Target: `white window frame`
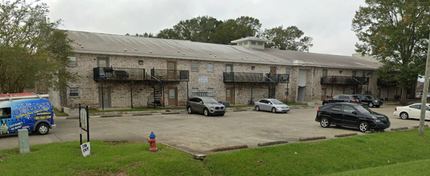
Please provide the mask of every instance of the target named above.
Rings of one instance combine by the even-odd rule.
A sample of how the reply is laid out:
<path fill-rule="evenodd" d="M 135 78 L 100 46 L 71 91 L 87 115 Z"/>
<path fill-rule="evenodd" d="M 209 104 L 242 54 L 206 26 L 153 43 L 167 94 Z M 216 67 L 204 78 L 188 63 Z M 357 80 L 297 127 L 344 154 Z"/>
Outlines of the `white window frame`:
<path fill-rule="evenodd" d="M 192 96 L 198 96 L 198 92 L 199 92 L 198 88 L 192 88 L 192 92 L 191 90 L 192 94 Z"/>
<path fill-rule="evenodd" d="M 191 65 L 191 71 L 197 72 L 198 70 L 198 63 L 196 62 L 192 62 Z"/>
<path fill-rule="evenodd" d="M 79 97 L 79 89 L 76 87 L 70 87 L 69 90 L 69 97 Z"/>
<path fill-rule="evenodd" d="M 69 56 L 68 58 L 69 60 L 68 67 L 77 67 L 77 58 L 73 56 Z"/>
<path fill-rule="evenodd" d="M 212 63 L 208 63 L 207 68 L 208 68 L 208 72 L 214 72 L 214 64 Z"/>
<path fill-rule="evenodd" d="M 212 88 L 208 88 L 207 91 L 207 96 L 211 96 L 210 97 L 214 96 L 214 89 Z"/>

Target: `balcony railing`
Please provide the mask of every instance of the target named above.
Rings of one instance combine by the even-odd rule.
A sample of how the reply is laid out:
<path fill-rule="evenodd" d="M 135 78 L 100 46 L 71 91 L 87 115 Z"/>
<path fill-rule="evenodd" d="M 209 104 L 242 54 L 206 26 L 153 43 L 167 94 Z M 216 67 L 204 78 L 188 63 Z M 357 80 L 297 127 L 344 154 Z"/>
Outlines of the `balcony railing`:
<path fill-rule="evenodd" d="M 157 79 L 161 81 L 189 81 L 189 71 L 187 70 L 176 70 L 158 69 L 151 69 L 151 79 Z"/>
<path fill-rule="evenodd" d="M 377 85 L 384 86 L 394 86 L 398 84 L 398 82 L 396 81 L 389 81 L 383 80 L 378 78 L 377 81 Z"/>
<path fill-rule="evenodd" d="M 367 77 L 362 77 L 344 76 L 326 76 L 321 78 L 321 84 L 324 85 L 367 85 L 369 82 L 369 78 Z"/>
<path fill-rule="evenodd" d="M 97 68 L 93 68 L 93 73 L 94 79 L 95 81 L 110 80 L 114 80 L 118 81 L 129 80 L 137 81 L 142 80 L 146 80 L 147 78 L 145 71 L 145 69 L 133 68 L 128 68 L 108 67 L 95 67 Z"/>
<path fill-rule="evenodd" d="M 223 79 L 225 83 L 266 83 L 270 82 L 275 83 L 285 83 L 289 81 L 289 75 L 287 74 L 272 74 L 256 73 L 236 72 L 224 72 L 223 75 Z"/>

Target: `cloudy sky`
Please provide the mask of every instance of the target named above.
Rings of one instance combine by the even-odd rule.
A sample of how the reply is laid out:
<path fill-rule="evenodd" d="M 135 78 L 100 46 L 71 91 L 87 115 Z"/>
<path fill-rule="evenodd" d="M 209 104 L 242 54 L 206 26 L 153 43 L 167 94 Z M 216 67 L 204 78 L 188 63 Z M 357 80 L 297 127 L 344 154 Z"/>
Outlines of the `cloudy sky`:
<path fill-rule="evenodd" d="M 306 36 L 312 37 L 314 45 L 309 52 L 351 56 L 355 49 L 354 45 L 358 41 L 353 31 L 351 31 L 351 22 L 355 13 L 360 7 L 365 5 L 364 0 L 120 0 L 41 0 L 49 5 L 49 16 L 51 20 L 63 20 L 61 29 L 75 30 L 123 35 L 127 33 L 133 34 L 146 32 L 156 34 L 161 30 L 167 28 L 171 28 L 181 20 L 191 19 L 195 17 L 208 15 L 220 20 L 235 19 L 241 16 L 250 16 L 259 19 L 262 24 L 262 29 L 284 26 L 284 28 L 294 25 L 303 31 Z"/>

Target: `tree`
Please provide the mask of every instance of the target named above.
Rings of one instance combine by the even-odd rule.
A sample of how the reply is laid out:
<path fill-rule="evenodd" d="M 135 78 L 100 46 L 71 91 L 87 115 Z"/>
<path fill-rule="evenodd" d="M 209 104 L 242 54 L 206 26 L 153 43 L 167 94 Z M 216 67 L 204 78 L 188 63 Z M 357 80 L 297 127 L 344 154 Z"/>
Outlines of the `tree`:
<path fill-rule="evenodd" d="M 242 16 L 234 20 L 235 19 L 232 19 L 226 20 L 215 29 L 215 33 L 210 37 L 210 43 L 230 44 L 231 41 L 242 38 L 250 36 L 256 36 L 260 30 L 262 24 L 258 21 L 260 20 L 250 17 L 246 16 Z"/>
<path fill-rule="evenodd" d="M 73 79 L 74 75 L 66 71 L 65 67 L 68 63 L 68 56 L 70 56 L 71 48 L 65 31 L 55 29 L 60 23 L 60 21 L 48 22 L 46 15 L 48 8 L 46 4 L 38 1 L 32 3 L 28 3 L 24 0 L 17 0 L 13 2 L 9 1 L 3 1 L 0 5 L 0 93 L 22 92 L 28 88 L 34 88 L 38 85 L 57 88 L 63 88 L 67 86 L 67 81 Z"/>
<path fill-rule="evenodd" d="M 283 50 L 304 51 L 309 51 L 309 48 L 313 46 L 312 42 L 312 38 L 308 36 L 303 36 L 304 32 L 299 29 L 295 26 L 291 26 L 286 28 L 287 29 L 283 29 L 283 26 L 279 26 L 271 29 L 265 29 L 264 33 L 263 34 L 264 38 L 268 39 L 269 41 L 266 45 L 266 47 L 271 48 L 273 48 Z"/>
<path fill-rule="evenodd" d="M 388 0 L 366 0 L 367 6 L 360 7 L 352 21 L 352 29 L 356 34 L 360 42 L 356 44 L 356 51 L 365 54 L 369 54 L 385 65 L 379 69 L 378 73 L 387 74 L 383 76 L 395 78 L 400 88 L 402 88 L 401 103 L 406 105 L 407 88 L 415 86 L 418 74 L 423 74 L 425 66 L 426 48 L 429 45 L 427 40 L 429 34 L 430 14 L 430 1 L 426 0 Z M 398 74 L 393 75 L 394 71 Z"/>
<path fill-rule="evenodd" d="M 201 16 L 188 20 L 181 20 L 178 24 L 173 27 L 173 30 L 179 35 L 179 39 L 203 42 L 209 42 L 210 37 L 212 33 L 214 33 L 216 27 L 220 24 L 221 24 L 221 21 L 219 21 L 215 18 L 207 16 Z"/>

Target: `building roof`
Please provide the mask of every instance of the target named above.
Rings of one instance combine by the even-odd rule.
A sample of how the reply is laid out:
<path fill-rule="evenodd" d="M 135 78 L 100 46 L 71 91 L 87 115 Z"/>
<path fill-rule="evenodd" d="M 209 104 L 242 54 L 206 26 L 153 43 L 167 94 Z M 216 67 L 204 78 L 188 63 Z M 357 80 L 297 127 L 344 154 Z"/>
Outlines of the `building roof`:
<path fill-rule="evenodd" d="M 97 33 L 77 31 L 67 31 L 69 39 L 72 40 L 72 46 L 75 53 L 97 54 L 114 55 L 151 57 L 162 58 L 171 58 L 193 60 L 219 61 L 224 62 L 250 63 L 276 65 L 283 65 L 310 66 L 332 68 L 342 68 L 366 70 L 373 70 L 383 65 L 378 62 L 356 57 L 324 54 L 310 53 L 272 49 L 268 48 L 261 50 L 246 48 L 241 46 L 218 44 L 195 42 L 184 40 L 178 40 L 140 37 L 120 35 Z"/>

